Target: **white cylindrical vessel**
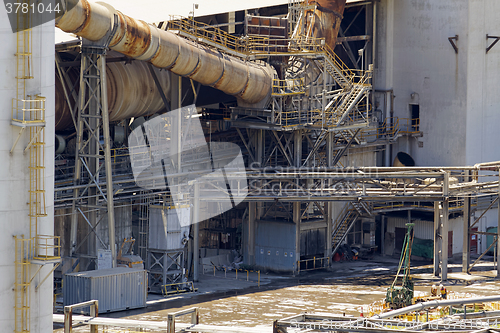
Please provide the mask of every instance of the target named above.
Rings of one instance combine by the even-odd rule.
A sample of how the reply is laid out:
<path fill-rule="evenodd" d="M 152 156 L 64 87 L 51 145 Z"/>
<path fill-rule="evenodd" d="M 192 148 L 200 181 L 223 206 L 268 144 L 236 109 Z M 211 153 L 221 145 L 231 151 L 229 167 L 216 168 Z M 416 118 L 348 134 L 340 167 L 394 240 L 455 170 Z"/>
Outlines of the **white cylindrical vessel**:
<path fill-rule="evenodd" d="M 30 153 L 23 154 L 24 150 L 28 145 L 30 133 L 28 127 L 21 135 L 11 155 L 10 151 L 20 132 L 20 127 L 11 125 L 12 100 L 17 96 L 16 61 L 17 44 L 16 34 L 12 32 L 6 10 L 0 10 L 0 80 L 0 132 L 2 136 L 0 143 L 0 215 L 1 219 L 0 246 L 0 314 L 0 325 L 2 332 L 14 332 L 16 316 L 14 308 L 15 304 L 15 236 L 28 238 L 30 233 L 29 203 L 30 175 L 29 171 Z M 54 20 L 32 30 L 32 39 L 31 76 L 35 77 L 26 81 L 26 94 L 39 95 L 46 98 L 45 148 L 43 161 L 45 168 L 44 182 L 45 186 L 45 209 L 47 216 L 39 219 L 38 234 L 53 235 L 54 139 L 54 35 Z M 52 332 L 53 279 L 50 275 L 35 292 L 35 288 L 49 274 L 53 264 L 45 265 L 33 278 L 28 292 L 30 320 L 27 324 L 30 332 Z M 31 263 L 30 268 L 30 278 L 34 275 L 40 266 Z M 18 317 L 18 321 L 23 319 Z"/>

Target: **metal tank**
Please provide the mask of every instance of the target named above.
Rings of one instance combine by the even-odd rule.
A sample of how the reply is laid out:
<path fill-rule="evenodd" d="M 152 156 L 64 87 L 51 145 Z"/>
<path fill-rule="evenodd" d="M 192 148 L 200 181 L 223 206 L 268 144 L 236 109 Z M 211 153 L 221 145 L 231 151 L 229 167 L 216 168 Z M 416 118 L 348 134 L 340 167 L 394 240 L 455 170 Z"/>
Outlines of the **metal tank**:
<path fill-rule="evenodd" d="M 92 41 L 97 41 L 105 37 L 110 39 L 109 48 L 132 58 L 150 62 L 156 67 L 168 69 L 174 73 L 194 80 L 204 85 L 213 87 L 236 97 L 246 104 L 252 104 L 257 103 L 270 96 L 275 69 L 264 63 L 259 64 L 243 61 L 235 57 L 224 55 L 216 50 L 182 38 L 168 31 L 161 30 L 154 26 L 127 16 L 105 3 L 95 3 L 84 0 L 73 0 L 77 3 L 56 20 L 56 26 L 66 32 L 72 33 Z M 117 26 L 113 29 L 115 13 L 117 17 Z M 67 5 L 71 0 L 65 0 Z"/>
<path fill-rule="evenodd" d="M 12 32 L 6 10 L 0 10 L 0 74 L 0 131 L 2 138 L 0 142 L 0 158 L 2 162 L 0 166 L 0 209 L 1 223 L 0 244 L 0 288 L 1 292 L 0 313 L 0 326 L 2 332 L 13 332 L 16 320 L 15 309 L 15 241 L 13 236 L 28 238 L 30 234 L 29 203 L 30 175 L 29 169 L 30 161 L 30 153 L 23 153 L 30 140 L 29 128 L 23 131 L 12 153 L 10 152 L 20 132 L 20 127 L 11 125 L 11 114 L 13 99 L 17 96 L 16 87 L 17 83 L 16 62 L 17 45 L 16 34 Z M 26 80 L 26 95 L 39 94 L 46 98 L 45 111 L 45 153 L 42 159 L 45 168 L 44 175 L 39 181 L 45 183 L 45 217 L 40 218 L 38 225 L 38 234 L 53 235 L 54 221 L 53 191 L 54 177 L 54 70 L 54 39 L 55 29 L 53 23 L 50 22 L 32 29 L 31 61 L 26 71 L 34 78 Z M 25 326 L 29 332 L 52 332 L 53 282 L 51 271 L 52 265 L 43 265 L 38 273 L 39 264 L 28 264 L 30 272 L 28 279 L 34 277 L 27 289 L 28 304 L 29 308 L 18 311 L 17 320 Z M 22 321 L 21 311 L 29 311 L 29 317 Z M 41 283 L 45 276 L 47 280 Z"/>
<path fill-rule="evenodd" d="M 146 62 L 138 61 L 132 61 L 131 63 L 119 62 L 107 62 L 107 68 L 106 73 L 107 85 L 108 107 L 110 114 L 110 121 L 117 121 L 133 117 L 137 117 L 154 114 L 165 107 Z M 61 131 L 73 127 L 73 122 L 71 118 L 71 113 L 64 94 L 61 80 L 56 75 L 56 90 L 55 94 L 56 102 L 56 131 Z M 157 77 L 165 94 L 169 97 L 170 83 L 170 72 L 153 67 Z M 74 83 L 78 82 L 79 78 L 79 73 L 76 69 L 68 73 L 68 78 Z M 122 56 L 115 52 L 111 52 L 107 55 L 107 59 L 111 59 Z"/>

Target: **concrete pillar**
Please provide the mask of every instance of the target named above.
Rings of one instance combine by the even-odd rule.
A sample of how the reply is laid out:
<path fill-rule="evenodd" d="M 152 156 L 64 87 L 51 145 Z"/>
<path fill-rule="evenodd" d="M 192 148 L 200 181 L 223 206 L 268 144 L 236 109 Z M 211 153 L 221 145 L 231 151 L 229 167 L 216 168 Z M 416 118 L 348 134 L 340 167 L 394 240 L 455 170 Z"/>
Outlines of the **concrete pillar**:
<path fill-rule="evenodd" d="M 248 256 L 248 265 L 255 265 L 255 229 L 257 214 L 257 202 L 249 202 L 248 221 L 248 228 L 247 232 L 248 236 L 247 250 Z"/>
<path fill-rule="evenodd" d="M 434 266 L 433 273 L 436 277 L 440 274 L 439 270 L 440 264 L 440 203 L 438 202 L 434 202 L 434 257 L 433 262 Z"/>
<path fill-rule="evenodd" d="M 297 267 L 296 270 L 298 270 L 298 262 L 300 259 L 300 255 L 301 251 L 300 247 L 301 233 L 300 229 L 301 223 L 301 219 L 300 202 L 293 202 L 293 220 L 296 225 L 296 229 L 295 248 L 295 255 Z"/>
<path fill-rule="evenodd" d="M 449 225 L 448 221 L 449 211 L 449 199 L 446 197 L 443 203 L 442 216 L 442 251 L 441 249 L 442 256 L 441 277 L 441 281 L 447 281 L 447 277 L 448 255 L 448 237 Z"/>

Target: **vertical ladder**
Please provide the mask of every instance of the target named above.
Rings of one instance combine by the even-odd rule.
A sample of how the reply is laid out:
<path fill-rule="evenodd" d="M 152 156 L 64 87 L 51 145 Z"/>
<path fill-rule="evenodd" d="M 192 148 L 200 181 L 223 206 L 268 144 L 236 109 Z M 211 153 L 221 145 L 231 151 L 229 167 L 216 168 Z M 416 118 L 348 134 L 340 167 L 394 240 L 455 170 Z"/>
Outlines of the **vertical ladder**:
<path fill-rule="evenodd" d="M 20 131 L 11 150 L 11 155 L 15 147 L 26 127 L 26 120 L 29 120 L 30 114 L 26 111 L 27 107 L 26 94 L 26 80 L 32 79 L 31 72 L 31 27 L 29 14 L 23 14 L 20 10 L 17 16 L 17 24 L 16 41 L 17 47 L 15 56 L 16 58 L 16 96 L 13 100 L 12 105 L 12 124 L 20 126 Z M 30 281 L 31 283 L 30 261 L 32 254 L 33 243 L 32 238 L 32 221 L 30 217 L 30 237 L 26 240 L 23 235 L 19 238 L 15 236 L 15 283 L 14 287 L 15 297 L 14 310 L 15 308 L 15 322 L 14 333 L 30 332 Z M 30 206 L 30 216 L 31 214 L 31 204 Z"/>
<path fill-rule="evenodd" d="M 150 199 L 151 191 L 145 190 L 140 193 L 141 197 L 140 202 L 139 230 L 139 241 L 138 246 L 139 254 L 145 263 L 147 262 L 148 235 L 149 233 L 149 215 Z"/>
<path fill-rule="evenodd" d="M 30 269 L 30 260 L 31 253 L 30 253 L 32 245 L 31 239 L 25 239 L 24 236 L 18 237 L 14 235 L 15 243 L 15 283 L 14 287 L 15 291 L 15 303 L 14 307 L 15 311 L 15 324 L 14 333 L 21 333 L 30 332 L 30 278 L 31 274 Z"/>

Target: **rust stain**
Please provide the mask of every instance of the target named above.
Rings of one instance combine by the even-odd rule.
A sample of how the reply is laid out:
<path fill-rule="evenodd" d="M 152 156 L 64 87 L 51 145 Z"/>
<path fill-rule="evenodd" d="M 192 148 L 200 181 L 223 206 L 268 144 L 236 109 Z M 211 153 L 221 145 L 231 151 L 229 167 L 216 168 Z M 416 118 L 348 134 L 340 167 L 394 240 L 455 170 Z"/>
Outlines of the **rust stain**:
<path fill-rule="evenodd" d="M 83 6 L 84 14 L 85 18 L 81 26 L 76 29 L 73 32 L 71 32 L 76 34 L 86 28 L 90 20 L 90 4 L 85 0 L 81 0 Z"/>
<path fill-rule="evenodd" d="M 110 43 L 110 47 L 112 47 L 116 45 L 121 41 L 125 34 L 126 26 L 126 22 L 125 15 L 118 11 L 117 10 L 118 24 L 118 28 L 121 30 L 117 30 L 117 32 L 113 37 L 113 38 Z"/>
<path fill-rule="evenodd" d="M 127 29 L 124 38 L 123 53 L 128 56 L 133 57 L 138 57 L 146 52 L 151 42 L 150 30 L 144 22 L 136 20 L 124 15 L 127 25 Z"/>
<path fill-rule="evenodd" d="M 319 38 L 325 38 L 326 45 L 329 45 L 332 50 L 335 48 L 339 29 L 345 7 L 346 0 L 309 0 L 309 4 L 317 4 L 318 8 L 315 12 L 313 31 L 313 36 Z"/>

